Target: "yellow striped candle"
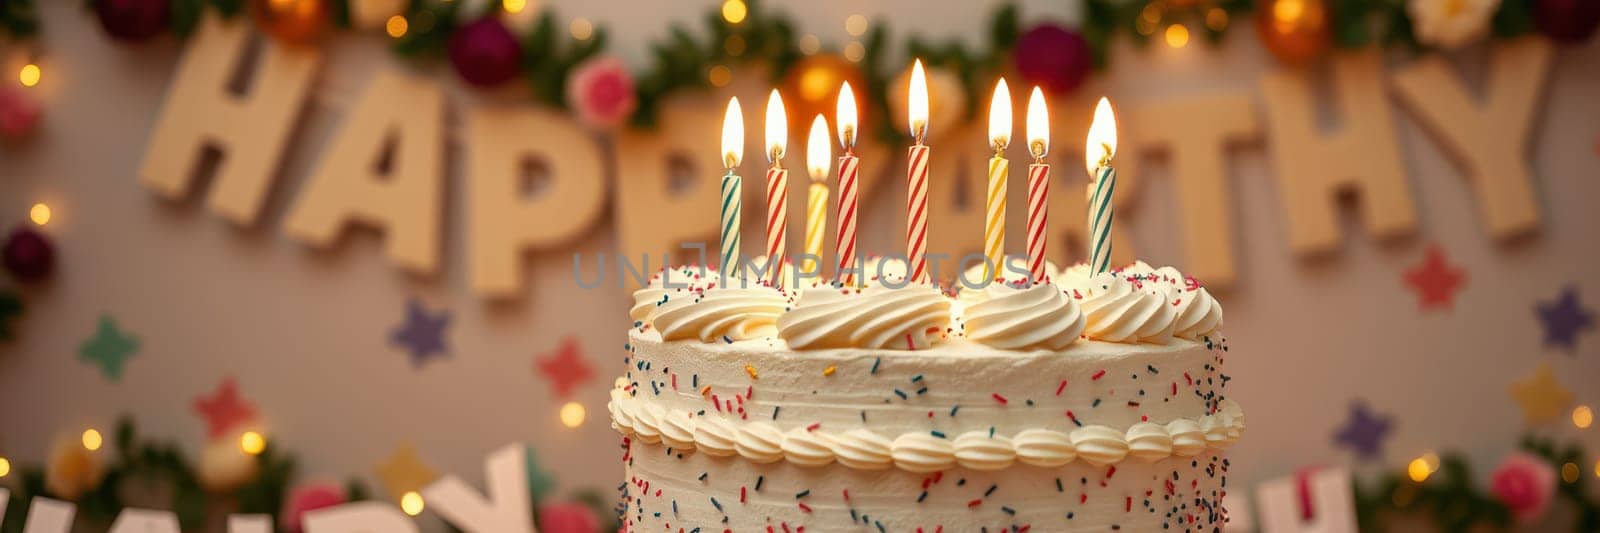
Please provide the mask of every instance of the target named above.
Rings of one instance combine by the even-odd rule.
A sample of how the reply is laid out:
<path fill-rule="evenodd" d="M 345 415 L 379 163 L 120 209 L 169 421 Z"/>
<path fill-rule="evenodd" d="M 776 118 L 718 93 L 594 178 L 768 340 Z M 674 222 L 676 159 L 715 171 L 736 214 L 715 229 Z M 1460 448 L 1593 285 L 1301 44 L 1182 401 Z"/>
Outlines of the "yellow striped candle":
<path fill-rule="evenodd" d="M 809 187 L 804 245 L 804 258 L 801 271 L 809 275 L 819 274 L 823 250 L 829 189 L 825 182 L 828 171 L 831 154 L 827 124 L 822 115 L 818 114 L 811 125 L 807 146 L 807 168 L 811 183 Z"/>
<path fill-rule="evenodd" d="M 1091 177 L 1090 192 L 1089 219 L 1090 273 L 1099 273 L 1109 271 L 1112 242 L 1110 233 L 1114 215 L 1112 202 L 1116 179 L 1116 170 L 1110 166 L 1117 147 L 1117 135 L 1114 115 L 1108 99 L 1102 97 L 1098 103 L 1085 145 L 1085 166 Z"/>
<path fill-rule="evenodd" d="M 782 286 L 782 275 L 786 251 L 787 217 L 787 171 L 780 166 L 785 151 L 787 136 L 786 114 L 779 92 L 775 89 L 770 94 L 766 114 L 766 140 L 770 165 L 767 175 L 766 201 L 767 205 L 767 269 L 768 279 L 773 286 Z"/>
<path fill-rule="evenodd" d="M 1009 162 L 1002 154 L 1008 145 L 1011 133 L 1012 111 L 1008 87 L 1002 77 L 996 85 L 989 112 L 989 128 L 990 144 L 996 154 L 989 161 L 985 232 L 985 254 L 989 271 L 984 280 L 993 282 L 1004 274 L 1004 251 L 1006 232 L 1006 203 Z"/>
<path fill-rule="evenodd" d="M 720 238 L 720 250 L 721 254 L 720 271 L 724 280 L 731 279 L 738 270 L 740 237 L 740 212 L 742 208 L 741 189 L 741 178 L 736 173 L 742 154 L 744 139 L 742 112 L 738 101 L 735 97 L 730 99 L 725 115 L 722 133 L 722 160 L 725 170 L 721 183 Z"/>

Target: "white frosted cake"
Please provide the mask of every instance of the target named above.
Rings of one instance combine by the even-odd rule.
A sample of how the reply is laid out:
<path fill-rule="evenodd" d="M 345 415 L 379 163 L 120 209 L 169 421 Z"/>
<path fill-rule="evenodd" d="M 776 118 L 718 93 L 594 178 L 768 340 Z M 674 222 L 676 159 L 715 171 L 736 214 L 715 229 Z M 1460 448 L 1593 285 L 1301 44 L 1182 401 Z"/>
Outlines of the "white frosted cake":
<path fill-rule="evenodd" d="M 1222 504 L 1228 465 L 1222 450 L 1239 438 L 1245 423 L 1238 406 L 1224 396 L 1222 310 L 1204 288 L 1170 268 L 1156 270 L 1141 263 L 1091 278 L 1081 266 L 1054 274 L 1053 282 L 1021 288 L 997 283 L 952 297 L 929 286 L 892 287 L 876 278 L 864 288 L 821 287 L 795 291 L 722 282 L 694 267 L 665 272 L 635 294 L 627 371 L 611 393 L 610 413 L 625 442 L 624 527 L 630 531 L 951 531 L 1216 531 L 1227 521 Z"/>

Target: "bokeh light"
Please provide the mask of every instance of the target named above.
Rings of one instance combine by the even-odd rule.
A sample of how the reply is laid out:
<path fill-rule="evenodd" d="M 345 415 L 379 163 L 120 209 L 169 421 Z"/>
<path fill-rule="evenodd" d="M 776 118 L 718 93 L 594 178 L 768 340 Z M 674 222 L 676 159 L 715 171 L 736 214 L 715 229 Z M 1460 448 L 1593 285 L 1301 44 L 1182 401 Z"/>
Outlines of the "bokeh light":
<path fill-rule="evenodd" d="M 1188 44 L 1190 36 L 1187 27 L 1181 24 L 1173 24 L 1168 26 L 1165 32 L 1165 39 L 1168 45 L 1173 48 L 1182 48 Z"/>
<path fill-rule="evenodd" d="M 593 24 L 587 18 L 576 18 L 569 25 L 569 31 L 574 38 L 580 40 L 587 40 L 593 36 Z"/>
<path fill-rule="evenodd" d="M 409 24 L 406 18 L 401 15 L 392 15 L 386 22 L 385 27 L 387 34 L 393 38 L 399 38 L 404 36 L 407 32 L 409 28 Z"/>
<path fill-rule="evenodd" d="M 421 495 L 415 491 L 408 491 L 401 496 L 400 505 L 403 512 L 410 516 L 417 516 L 425 509 L 425 503 Z"/>
<path fill-rule="evenodd" d="M 30 210 L 30 220 L 40 226 L 44 226 L 49 223 L 52 217 L 52 210 L 46 203 L 35 203 Z"/>
<path fill-rule="evenodd" d="M 1571 418 L 1574 425 L 1580 429 L 1587 429 L 1593 424 L 1593 411 L 1588 405 L 1578 405 L 1572 412 Z"/>
<path fill-rule="evenodd" d="M 255 431 L 245 431 L 240 438 L 240 447 L 243 452 L 250 455 L 259 455 L 264 451 L 266 444 L 265 438 L 259 433 Z"/>
<path fill-rule="evenodd" d="M 29 63 L 21 67 L 19 74 L 19 81 L 25 87 L 34 87 L 40 82 L 42 75 L 42 70 L 37 64 Z"/>
<path fill-rule="evenodd" d="M 727 0 L 722 4 L 721 11 L 724 20 L 730 24 L 738 24 L 744 21 L 747 15 L 747 5 L 741 0 Z"/>
<path fill-rule="evenodd" d="M 86 430 L 82 433 L 81 440 L 83 447 L 90 451 L 97 451 L 103 446 L 103 437 L 98 430 L 91 428 Z"/>
<path fill-rule="evenodd" d="M 561 406 L 559 413 L 560 420 L 563 425 L 569 428 L 576 428 L 582 425 L 586 418 L 586 409 L 580 402 L 568 402 Z"/>

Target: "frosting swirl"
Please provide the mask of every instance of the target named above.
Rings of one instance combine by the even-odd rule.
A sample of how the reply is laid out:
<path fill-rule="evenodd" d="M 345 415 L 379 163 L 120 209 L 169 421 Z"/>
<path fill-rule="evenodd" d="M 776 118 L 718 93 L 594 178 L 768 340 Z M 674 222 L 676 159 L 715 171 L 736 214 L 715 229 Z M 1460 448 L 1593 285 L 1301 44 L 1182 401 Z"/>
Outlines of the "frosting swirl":
<path fill-rule="evenodd" d="M 719 278 L 717 272 L 698 266 L 687 265 L 669 269 L 664 269 L 653 275 L 646 286 L 633 292 L 634 303 L 629 310 L 629 316 L 639 324 L 651 324 L 660 307 L 674 299 L 693 299 L 705 290 L 716 286 Z"/>
<path fill-rule="evenodd" d="M 921 349 L 938 340 L 951 321 L 951 301 L 937 290 L 927 286 L 912 286 L 895 289 L 872 285 L 857 295 L 838 289 L 810 289 L 802 294 L 797 306 L 777 319 L 778 335 L 786 341 L 791 349 L 849 348 L 886 349 Z"/>
<path fill-rule="evenodd" d="M 984 289 L 985 296 L 965 310 L 965 332 L 967 337 L 983 344 L 1002 349 L 1021 350 L 1039 349 L 1061 350 L 1077 340 L 1084 329 L 1086 321 L 1076 302 L 1053 284 L 1038 284 L 1025 288 L 1017 288 L 1007 284 L 995 283 Z"/>
<path fill-rule="evenodd" d="M 699 339 L 703 342 L 720 342 L 725 337 L 732 340 L 745 340 L 772 336 L 776 332 L 775 324 L 787 308 L 787 300 L 780 291 L 767 287 L 754 286 L 747 288 L 724 287 L 707 290 L 697 299 L 670 300 L 659 309 L 653 318 L 653 324 L 660 332 L 663 340 Z"/>
<path fill-rule="evenodd" d="M 1095 466 L 1102 467 L 1119 462 L 1127 455 L 1129 449 L 1123 433 L 1107 426 L 1095 425 L 1089 425 L 1074 431 L 1071 438 L 1078 457 Z"/>
<path fill-rule="evenodd" d="M 1073 461 L 1077 456 L 1071 437 L 1064 433 L 1043 429 L 1029 429 L 1019 433 L 1014 437 L 1017 459 L 1026 464 L 1043 467 L 1057 467 Z"/>
<path fill-rule="evenodd" d="M 729 422 L 718 416 L 707 416 L 701 418 L 697 423 L 694 430 L 697 448 L 706 455 L 722 457 L 732 456 L 736 453 L 735 436 L 736 432 Z"/>
<path fill-rule="evenodd" d="M 1192 278 L 1183 275 L 1173 267 L 1164 267 L 1155 271 L 1155 275 L 1161 280 L 1171 284 L 1179 290 L 1173 299 L 1177 314 L 1174 324 L 1174 336 L 1194 340 L 1213 334 L 1220 328 L 1223 322 L 1223 313 L 1221 305 L 1205 288 Z"/>
<path fill-rule="evenodd" d="M 945 470 L 954 466 L 955 460 L 953 447 L 950 441 L 925 433 L 907 433 L 894 440 L 891 446 L 891 455 L 895 465 L 904 470 L 915 473 L 928 473 Z"/>
<path fill-rule="evenodd" d="M 825 435 L 809 430 L 804 427 L 797 427 L 785 434 L 781 446 L 784 456 L 789 462 L 802 466 L 822 466 L 835 461 L 835 456 Z"/>
<path fill-rule="evenodd" d="M 767 422 L 757 422 L 748 425 L 738 432 L 734 445 L 740 455 L 757 463 L 769 463 L 776 462 L 784 458 L 781 446 L 783 435 L 777 428 Z"/>
<path fill-rule="evenodd" d="M 634 431 L 641 441 L 648 443 L 656 443 L 661 441 L 659 427 L 663 416 L 662 409 L 658 406 L 651 404 L 637 405 L 633 414 L 634 422 Z"/>
<path fill-rule="evenodd" d="M 1084 296 L 1081 306 L 1086 317 L 1086 334 L 1091 339 L 1122 343 L 1143 342 L 1165 343 L 1172 335 L 1173 321 L 1177 312 L 1169 305 L 1169 286 L 1127 279 L 1115 273 L 1105 272 L 1088 279 L 1086 284 L 1075 288 Z"/>
<path fill-rule="evenodd" d="M 1128 454 L 1146 462 L 1152 462 L 1172 455 L 1173 439 L 1163 426 L 1148 422 L 1140 422 L 1130 427 L 1126 435 Z"/>
<path fill-rule="evenodd" d="M 1188 419 L 1176 419 L 1166 424 L 1166 430 L 1172 438 L 1172 452 L 1174 456 L 1189 457 L 1197 455 L 1205 449 L 1206 445 L 1205 435 L 1196 421 Z"/>
<path fill-rule="evenodd" d="M 834 452 L 838 461 L 848 467 L 864 470 L 878 470 L 888 468 L 892 462 L 891 441 L 870 431 L 863 429 L 856 429 L 845 432 L 834 439 Z"/>
<path fill-rule="evenodd" d="M 984 471 L 1000 470 L 1011 466 L 1018 456 L 1011 439 L 986 432 L 972 431 L 958 436 L 954 443 L 954 453 L 956 461 L 962 466 L 973 470 Z"/>

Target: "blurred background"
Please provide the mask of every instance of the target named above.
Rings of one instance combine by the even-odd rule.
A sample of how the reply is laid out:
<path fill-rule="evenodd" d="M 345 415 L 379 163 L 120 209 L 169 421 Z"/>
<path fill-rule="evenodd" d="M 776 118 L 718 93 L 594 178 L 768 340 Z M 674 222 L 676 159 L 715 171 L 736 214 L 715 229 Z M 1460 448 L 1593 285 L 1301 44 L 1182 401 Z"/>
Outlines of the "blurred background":
<path fill-rule="evenodd" d="M 681 242 L 714 242 L 721 113 L 731 95 L 744 102 L 745 254 L 760 253 L 765 96 L 776 87 L 787 105 L 791 248 L 801 245 L 807 133 L 814 114 L 834 123 L 838 84 L 849 80 L 859 96 L 863 252 L 899 252 L 903 223 L 906 73 L 913 56 L 929 65 L 932 250 L 956 254 L 981 251 L 989 100 L 997 77 L 1008 78 L 1015 116 L 1009 251 L 1023 253 L 1023 113 L 1029 89 L 1040 85 L 1051 104 L 1052 259 L 1064 264 L 1083 259 L 1082 144 L 1094 100 L 1109 95 L 1119 114 L 1118 258 L 1174 266 L 1205 281 L 1225 306 L 1232 394 L 1249 416 L 1247 437 L 1230 453 L 1235 494 L 1321 469 L 1350 469 L 1363 529 L 1459 531 L 1512 524 L 1528 531 L 1600 531 L 1600 465 L 1591 406 L 1600 401 L 1600 338 L 1594 331 L 1600 155 L 1600 3 L 1577 0 L 1226 0 L 671 2 L 364 0 L 0 0 L 0 222 L 6 271 L 0 282 L 0 484 L 13 494 L 3 530 L 20 532 L 27 495 L 77 501 L 79 529 L 101 531 L 122 505 L 177 510 L 187 530 L 218 530 L 230 510 L 291 514 L 356 497 L 396 502 L 429 531 L 446 527 L 414 493 L 445 473 L 482 486 L 484 455 L 508 443 L 525 443 L 541 521 L 570 519 L 576 532 L 607 527 L 622 471 L 604 404 L 621 362 L 631 300 L 613 270 L 601 288 L 581 288 L 600 258 L 659 256 Z M 155 493 L 122 486 L 149 475 L 167 482 Z"/>

